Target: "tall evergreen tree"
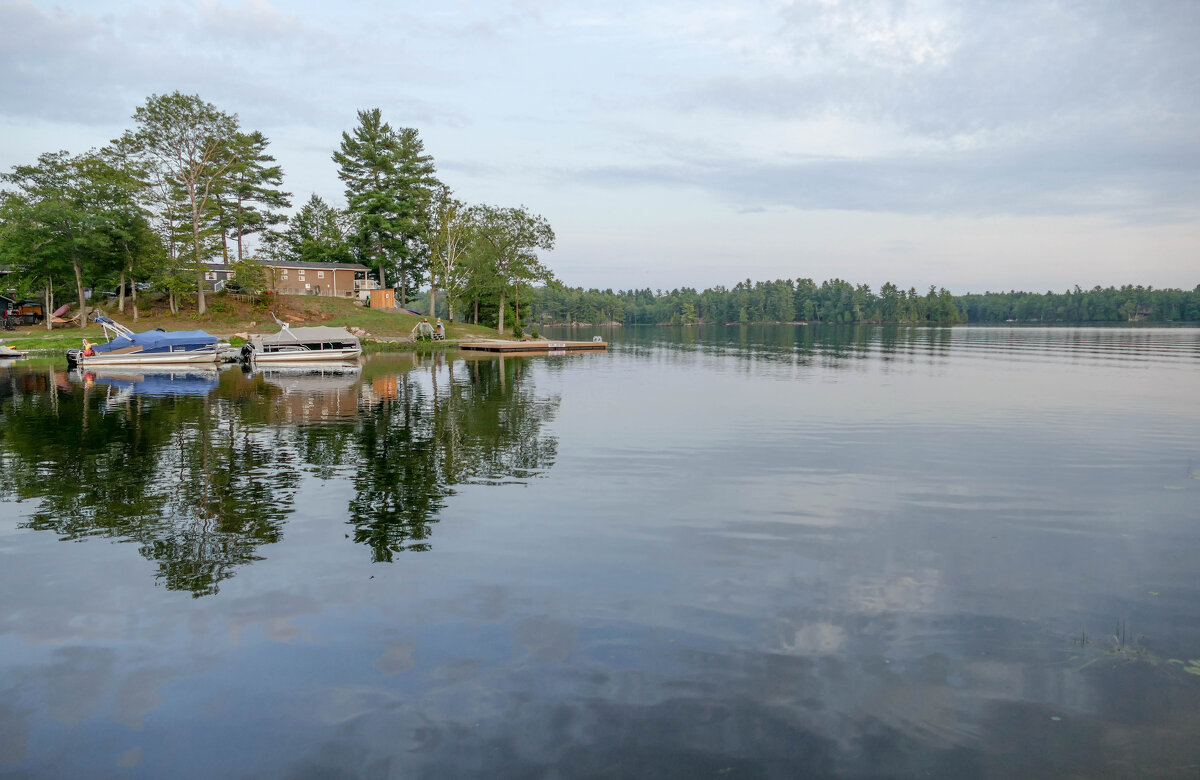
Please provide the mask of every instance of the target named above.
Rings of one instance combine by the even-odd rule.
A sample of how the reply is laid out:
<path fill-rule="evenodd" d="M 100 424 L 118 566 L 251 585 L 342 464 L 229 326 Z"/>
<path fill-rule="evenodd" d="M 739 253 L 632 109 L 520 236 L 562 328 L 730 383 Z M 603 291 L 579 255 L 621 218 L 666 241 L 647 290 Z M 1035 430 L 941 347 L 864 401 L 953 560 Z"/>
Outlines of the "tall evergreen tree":
<path fill-rule="evenodd" d="M 404 305 L 409 282 L 419 282 L 428 251 L 428 212 L 431 189 L 435 183 L 433 159 L 427 155 L 415 128 L 394 129 L 382 119 L 380 109 L 358 111 L 359 123 L 352 132 L 343 132 L 340 149 L 332 156 L 344 185 L 349 211 L 357 220 L 356 236 L 362 254 L 379 273 L 381 285 L 386 286 L 388 273 L 396 272 L 399 282 L 399 301 Z"/>
<path fill-rule="evenodd" d="M 248 133 L 238 133 L 233 144 L 234 161 L 229 172 L 230 183 L 229 190 L 232 197 L 232 227 L 237 246 L 237 260 L 243 260 L 245 256 L 243 244 L 244 237 L 286 221 L 286 217 L 277 210 L 291 207 L 291 193 L 281 190 L 283 175 L 281 166 L 275 164 L 275 158 L 267 153 L 268 139 L 259 130 Z"/>
<path fill-rule="evenodd" d="M 354 229 L 353 218 L 345 212 L 329 205 L 315 193 L 291 218 L 283 231 L 269 234 L 268 253 L 278 260 L 310 262 L 355 262 L 356 258 L 351 241 Z"/>

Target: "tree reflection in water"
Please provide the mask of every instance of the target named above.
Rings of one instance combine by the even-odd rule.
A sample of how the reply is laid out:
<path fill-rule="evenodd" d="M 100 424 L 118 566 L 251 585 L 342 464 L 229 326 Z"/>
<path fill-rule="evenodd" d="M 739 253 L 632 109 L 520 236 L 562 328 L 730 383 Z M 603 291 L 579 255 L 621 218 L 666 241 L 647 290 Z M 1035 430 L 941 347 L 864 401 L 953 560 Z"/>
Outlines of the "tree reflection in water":
<path fill-rule="evenodd" d="M 122 390 L 87 379 L 72 379 L 53 369 L 7 371 L 0 375 L 0 500 L 37 500 L 22 526 L 57 533 L 64 541 L 99 536 L 138 543 L 139 552 L 159 566 L 155 577 L 169 589 L 190 591 L 195 597 L 211 594 L 241 566 L 261 558 L 259 547 L 279 541 L 306 471 L 323 482 L 345 482 L 354 491 L 347 510 L 355 541 L 371 548 L 371 561 L 391 561 L 396 551 L 429 549 L 430 527 L 456 484 L 527 479 L 552 465 L 557 441 L 542 429 L 558 406 L 557 398 L 538 398 L 528 377 L 528 359 L 446 362 L 413 358 L 405 365 L 386 358 L 350 374 L 317 370 L 295 382 L 225 370 L 211 388 L 188 394 L 151 396 L 139 393 L 137 380 Z"/>

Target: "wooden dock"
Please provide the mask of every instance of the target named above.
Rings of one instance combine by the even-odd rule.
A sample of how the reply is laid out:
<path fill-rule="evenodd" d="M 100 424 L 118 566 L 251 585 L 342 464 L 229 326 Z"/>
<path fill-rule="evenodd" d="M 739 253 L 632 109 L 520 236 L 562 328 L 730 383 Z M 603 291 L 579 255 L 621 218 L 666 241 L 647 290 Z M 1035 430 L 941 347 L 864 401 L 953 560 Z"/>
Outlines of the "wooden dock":
<path fill-rule="evenodd" d="M 570 352 L 597 351 L 607 351 L 607 343 L 602 341 L 557 341 L 541 340 L 519 341 L 495 340 L 480 340 L 460 343 L 458 347 L 463 350 L 488 352 L 505 354 L 522 353 L 528 354 L 535 353 L 564 354 Z"/>

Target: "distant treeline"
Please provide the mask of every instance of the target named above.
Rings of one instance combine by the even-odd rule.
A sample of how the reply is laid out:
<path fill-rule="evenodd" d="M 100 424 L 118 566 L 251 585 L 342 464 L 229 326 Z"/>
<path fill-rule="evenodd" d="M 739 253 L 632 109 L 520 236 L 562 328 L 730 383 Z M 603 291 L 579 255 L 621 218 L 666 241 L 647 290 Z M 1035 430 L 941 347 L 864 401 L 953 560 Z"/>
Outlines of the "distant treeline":
<path fill-rule="evenodd" d="M 679 324 L 773 322 L 942 324 L 1004 322 L 1061 322 L 1084 323 L 1144 321 L 1151 322 L 1200 321 L 1200 284 L 1192 291 L 1135 286 L 1083 289 L 1077 287 L 1064 293 L 994 292 L 956 296 L 943 288 L 931 287 L 924 293 L 886 283 L 876 293 L 869 285 L 853 285 L 837 278 L 816 284 L 811 278 L 760 282 L 744 281 L 731 288 L 720 286 L 699 292 L 694 289 L 620 291 L 572 288 L 554 282 L 533 291 L 533 317 L 538 322 L 576 323 Z"/>

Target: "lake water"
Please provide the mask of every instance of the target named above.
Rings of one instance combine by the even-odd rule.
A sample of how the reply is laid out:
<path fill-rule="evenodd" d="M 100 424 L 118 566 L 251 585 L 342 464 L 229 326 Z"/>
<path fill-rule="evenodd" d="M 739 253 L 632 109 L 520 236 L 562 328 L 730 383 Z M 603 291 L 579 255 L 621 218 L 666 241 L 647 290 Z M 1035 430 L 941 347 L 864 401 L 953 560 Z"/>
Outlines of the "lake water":
<path fill-rule="evenodd" d="M 1196 777 L 1200 772 L 1200 329 L 852 329 L 773 327 L 595 330 L 612 341 L 609 353 L 516 358 L 381 354 L 356 370 L 150 375 L 134 371 L 82 377 L 42 366 L 0 368 L 0 778 L 196 777 L 391 778 Z"/>

